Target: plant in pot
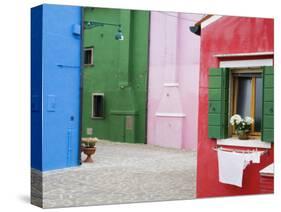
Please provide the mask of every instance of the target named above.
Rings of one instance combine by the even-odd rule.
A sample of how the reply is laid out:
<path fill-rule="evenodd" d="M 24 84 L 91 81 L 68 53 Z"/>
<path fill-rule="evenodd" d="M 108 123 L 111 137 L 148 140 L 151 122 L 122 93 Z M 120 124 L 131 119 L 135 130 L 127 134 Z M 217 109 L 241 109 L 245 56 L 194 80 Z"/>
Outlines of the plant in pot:
<path fill-rule="evenodd" d="M 95 138 L 94 138 L 89 137 L 85 138 L 80 139 L 82 140 L 81 145 L 81 149 L 87 156 L 87 158 L 82 162 L 93 163 L 93 159 L 91 157 L 96 151 L 96 143 L 98 140 L 95 136 Z"/>
<path fill-rule="evenodd" d="M 230 123 L 233 127 L 234 126 L 235 131 L 239 139 L 243 140 L 247 140 L 249 137 L 249 133 L 251 129 L 251 125 L 255 122 L 254 121 L 251 117 L 247 116 L 244 118 L 243 118 L 238 114 L 234 114 L 230 119 Z"/>

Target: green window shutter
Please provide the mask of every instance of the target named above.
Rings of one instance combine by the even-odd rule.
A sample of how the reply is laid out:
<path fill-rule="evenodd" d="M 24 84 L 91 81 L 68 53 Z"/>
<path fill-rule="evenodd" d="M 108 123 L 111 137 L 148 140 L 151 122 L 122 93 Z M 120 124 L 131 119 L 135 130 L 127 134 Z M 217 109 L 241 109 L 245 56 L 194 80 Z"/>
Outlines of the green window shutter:
<path fill-rule="evenodd" d="M 267 66 L 263 68 L 263 96 L 262 117 L 262 141 L 273 142 L 274 140 L 274 80 L 273 67 L 271 66 Z"/>
<path fill-rule="evenodd" d="M 208 138 L 215 138 L 219 139 L 228 137 L 228 118 L 229 86 L 229 69 L 225 68 L 210 68 L 209 71 L 208 95 Z"/>

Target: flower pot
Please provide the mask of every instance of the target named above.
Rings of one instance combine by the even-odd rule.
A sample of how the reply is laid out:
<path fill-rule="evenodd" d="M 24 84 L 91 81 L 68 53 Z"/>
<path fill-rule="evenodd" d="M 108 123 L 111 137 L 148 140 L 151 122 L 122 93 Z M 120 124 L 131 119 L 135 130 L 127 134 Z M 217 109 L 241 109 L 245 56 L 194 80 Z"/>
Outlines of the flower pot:
<path fill-rule="evenodd" d="M 87 157 L 83 162 L 89 163 L 93 163 L 94 162 L 92 158 L 91 157 L 95 152 L 96 151 L 96 147 L 85 147 L 84 146 L 83 151 L 87 156 Z"/>
<path fill-rule="evenodd" d="M 249 139 L 249 135 L 247 134 L 250 134 L 246 131 L 237 131 L 238 139 L 243 140 L 248 140 Z"/>

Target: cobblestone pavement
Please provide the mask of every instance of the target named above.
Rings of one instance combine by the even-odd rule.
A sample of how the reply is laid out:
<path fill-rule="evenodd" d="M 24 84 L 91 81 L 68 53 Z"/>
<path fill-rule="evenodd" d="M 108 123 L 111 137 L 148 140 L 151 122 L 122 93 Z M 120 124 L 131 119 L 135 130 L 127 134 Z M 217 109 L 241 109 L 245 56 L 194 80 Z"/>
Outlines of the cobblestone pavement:
<path fill-rule="evenodd" d="M 79 167 L 54 171 L 44 172 L 43 177 L 43 208 L 93 205 L 126 203 L 171 200 L 190 199 L 195 198 L 196 182 L 196 152 L 187 151 L 165 148 L 141 144 L 128 144 L 104 141 L 97 142 L 97 150 L 93 158 L 96 161 L 92 164 L 84 164 Z M 82 158 L 86 158 L 83 153 Z"/>

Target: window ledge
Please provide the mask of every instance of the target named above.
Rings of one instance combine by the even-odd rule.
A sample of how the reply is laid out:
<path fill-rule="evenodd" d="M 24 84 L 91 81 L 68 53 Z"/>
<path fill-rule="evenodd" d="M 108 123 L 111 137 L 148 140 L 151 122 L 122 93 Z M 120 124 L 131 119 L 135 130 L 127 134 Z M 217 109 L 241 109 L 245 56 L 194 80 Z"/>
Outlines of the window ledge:
<path fill-rule="evenodd" d="M 259 171 L 260 175 L 263 176 L 274 176 L 274 164 L 273 163 L 263 169 Z"/>
<path fill-rule="evenodd" d="M 164 86 L 167 87 L 178 87 L 179 85 L 179 83 L 164 83 Z"/>
<path fill-rule="evenodd" d="M 184 118 L 185 116 L 185 114 L 183 113 L 156 113 L 155 115 L 159 117 L 169 117 Z"/>
<path fill-rule="evenodd" d="M 241 140 L 237 138 L 233 137 L 232 138 L 222 139 L 217 139 L 217 145 L 233 146 L 244 147 L 262 148 L 270 149 L 271 147 L 271 143 L 260 141 L 262 140 L 255 139 Z"/>

